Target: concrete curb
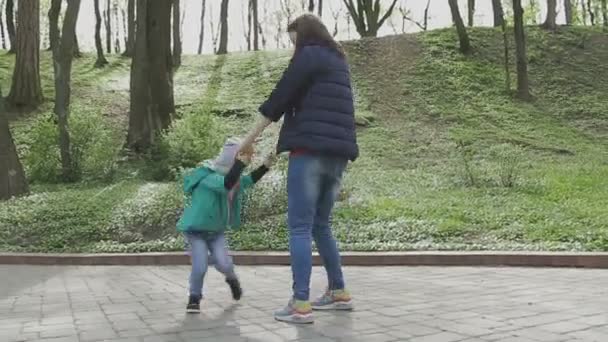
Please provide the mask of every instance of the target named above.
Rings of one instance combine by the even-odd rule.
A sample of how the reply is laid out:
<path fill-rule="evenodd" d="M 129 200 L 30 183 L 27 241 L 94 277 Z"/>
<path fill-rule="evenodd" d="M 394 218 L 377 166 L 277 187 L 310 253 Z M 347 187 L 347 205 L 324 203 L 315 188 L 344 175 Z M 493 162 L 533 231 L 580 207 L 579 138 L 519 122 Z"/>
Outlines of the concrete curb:
<path fill-rule="evenodd" d="M 502 266 L 525 267 L 569 267 L 592 268 L 608 268 L 608 253 L 526 252 L 376 252 L 372 253 L 360 252 L 342 252 L 342 261 L 344 265 L 353 266 Z M 189 265 L 189 257 L 182 252 L 170 252 L 168 253 L 123 253 L 91 254 L 43 254 L 21 253 L 0 253 L 0 264 L 42 265 Z M 241 265 L 290 265 L 289 254 L 285 252 L 232 252 L 235 263 Z M 320 265 L 320 258 L 315 253 L 314 258 L 315 265 Z"/>

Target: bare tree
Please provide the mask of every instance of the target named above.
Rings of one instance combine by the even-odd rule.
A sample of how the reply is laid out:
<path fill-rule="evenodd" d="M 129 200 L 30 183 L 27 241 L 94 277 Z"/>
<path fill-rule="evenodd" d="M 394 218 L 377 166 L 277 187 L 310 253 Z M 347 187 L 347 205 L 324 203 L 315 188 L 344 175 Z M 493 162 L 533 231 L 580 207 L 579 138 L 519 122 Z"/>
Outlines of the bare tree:
<path fill-rule="evenodd" d="M 282 19 L 282 15 L 283 17 L 282 11 L 276 11 L 274 14 L 275 18 L 276 28 L 276 33 L 274 37 L 275 38 L 276 46 L 277 49 L 281 48 L 281 41 L 283 28 Z"/>
<path fill-rule="evenodd" d="M 95 29 L 95 44 L 97 55 L 97 59 L 94 66 L 99 68 L 104 66 L 108 64 L 108 62 L 104 55 L 103 46 L 101 38 L 101 28 L 102 20 L 100 11 L 99 6 L 99 0 L 94 0 L 94 8 L 96 20 Z"/>
<path fill-rule="evenodd" d="M 608 0 L 601 0 L 602 2 L 602 18 L 604 22 L 604 31 L 608 30 Z"/>
<path fill-rule="evenodd" d="M 319 18 L 322 18 L 323 14 L 323 0 L 318 0 L 317 9 L 318 7 L 318 14 Z"/>
<path fill-rule="evenodd" d="M 37 108 L 44 100 L 41 86 L 39 66 L 39 55 L 40 35 L 39 18 L 40 4 L 39 0 L 29 0 L 20 3 L 20 7 L 17 13 L 16 52 L 15 64 L 10 92 L 8 96 L 8 101 L 10 105 L 18 108 L 31 109 Z"/>
<path fill-rule="evenodd" d="M 468 25 L 469 27 L 473 27 L 474 25 L 475 5 L 476 5 L 475 0 L 468 0 L 468 8 L 467 6 L 468 12 Z"/>
<path fill-rule="evenodd" d="M 152 145 L 160 132 L 168 128 L 175 112 L 173 89 L 173 63 L 171 55 L 171 1 L 137 0 L 137 20 L 135 49 L 131 67 L 130 103 L 129 126 L 127 140 L 127 145 L 136 152 L 143 152 L 148 150 Z"/>
<path fill-rule="evenodd" d="M 5 3 L 6 0 L 2 0 L 0 3 L 0 34 L 2 42 L 2 49 L 6 50 L 6 38 L 4 28 L 4 22 L 2 9 L 4 9 Z"/>
<path fill-rule="evenodd" d="M 460 10 L 459 9 L 457 0 L 448 0 L 452 16 L 453 21 L 456 27 L 460 43 L 460 50 L 463 54 L 467 54 L 471 52 L 471 46 L 469 37 L 465 27 L 464 22 L 460 14 Z"/>
<path fill-rule="evenodd" d="M 263 15 L 261 20 L 259 14 L 257 19 L 258 23 L 258 27 L 259 39 L 261 40 L 262 48 L 265 49 L 267 45 L 267 40 L 264 31 L 263 27 L 264 29 L 268 16 L 268 5 L 267 1 L 263 1 Z M 259 4 L 258 0 L 254 0 L 256 4 L 260 5 Z M 259 8 L 258 11 L 259 13 Z"/>
<path fill-rule="evenodd" d="M 54 111 L 57 117 L 59 136 L 62 171 L 62 176 L 65 181 L 75 181 L 78 175 L 72 158 L 71 151 L 69 128 L 69 124 L 71 89 L 71 77 L 72 63 L 74 55 L 74 47 L 76 39 L 76 24 L 80 7 L 80 0 L 67 0 L 67 7 L 63 22 L 61 36 L 56 42 L 53 48 L 53 59 L 55 87 L 55 100 Z"/>
<path fill-rule="evenodd" d="M 115 0 L 112 7 L 112 12 L 114 19 L 114 25 L 115 29 L 114 34 L 114 53 L 119 54 L 121 50 L 120 45 L 120 24 L 119 15 L 118 4 Z"/>
<path fill-rule="evenodd" d="M 382 17 L 380 17 L 381 7 L 380 0 L 357 0 L 356 4 L 351 0 L 343 0 L 354 23 L 357 30 L 361 37 L 376 37 L 379 30 L 387 19 L 391 16 L 397 2 L 397 0 L 392 0 L 392 3 Z"/>
<path fill-rule="evenodd" d="M 134 52 L 135 42 L 135 31 L 136 27 L 135 18 L 135 0 L 128 0 L 127 13 L 127 27 L 128 27 L 126 48 L 122 56 L 128 57 L 132 57 Z"/>
<path fill-rule="evenodd" d="M 209 15 L 209 24 L 212 42 L 213 50 L 214 53 L 217 53 L 217 49 L 219 38 L 219 36 L 221 21 L 217 23 L 217 30 L 215 24 L 213 17 L 213 15 Z M 209 5 L 210 7 L 208 12 L 213 13 L 213 1 Z"/>
<path fill-rule="evenodd" d="M 200 22 L 199 45 L 198 43 L 198 55 L 202 54 L 204 37 L 204 22 L 206 7 L 206 0 L 202 0 L 202 4 Z"/>
<path fill-rule="evenodd" d="M 514 22 L 514 30 L 516 53 L 517 75 L 517 94 L 520 99 L 526 100 L 530 100 L 531 96 L 529 87 L 526 44 L 524 26 L 524 11 L 520 0 L 513 0 Z"/>
<path fill-rule="evenodd" d="M 178 68 L 181 64 L 182 46 L 180 30 L 180 0 L 172 0 L 173 6 L 172 5 L 173 20 L 173 27 L 172 31 L 173 43 L 173 66 Z"/>
<path fill-rule="evenodd" d="M 308 12 L 313 13 L 314 13 L 315 9 L 315 5 L 314 0 L 308 0 Z"/>
<path fill-rule="evenodd" d="M 595 26 L 596 24 L 596 19 L 594 10 L 592 0 L 587 0 L 587 8 L 589 15 L 591 26 Z"/>
<path fill-rule="evenodd" d="M 427 0 L 423 16 L 423 21 L 421 22 L 416 20 L 411 17 L 411 13 L 409 9 L 407 9 L 404 5 L 400 5 L 399 9 L 402 19 L 402 32 L 405 33 L 405 22 L 408 21 L 413 23 L 421 29 L 421 30 L 426 31 L 428 30 L 429 11 L 431 0 Z"/>
<path fill-rule="evenodd" d="M 565 15 L 566 25 L 572 25 L 573 21 L 573 15 L 572 0 L 564 0 L 564 9 Z"/>
<path fill-rule="evenodd" d="M 228 50 L 227 46 L 228 44 L 228 18 L 229 0 L 222 0 L 221 4 L 220 17 L 220 39 L 217 54 L 221 55 L 222 54 L 227 54 Z"/>
<path fill-rule="evenodd" d="M 511 92 L 511 81 L 510 64 L 510 60 L 509 43 L 507 26 L 506 21 L 504 18 L 505 14 L 501 4 L 499 8 L 500 12 L 496 13 L 500 16 L 499 22 L 501 23 L 501 27 L 503 39 L 504 62 L 505 76 L 505 89 L 508 94 L 512 93 Z"/>
<path fill-rule="evenodd" d="M 251 51 L 252 43 L 253 28 L 252 17 L 252 11 L 251 0 L 248 1 L 247 12 L 247 20 L 245 23 L 244 12 L 243 10 L 241 13 L 241 18 L 243 23 L 243 27 L 247 28 L 243 31 L 247 46 L 247 51 Z"/>
<path fill-rule="evenodd" d="M 5 11 L 6 15 L 6 22 L 10 45 L 9 53 L 15 53 L 16 47 L 17 46 L 16 39 L 16 33 L 14 17 L 14 0 L 7 0 L 6 5 Z"/>
<path fill-rule="evenodd" d="M 27 194 L 29 190 L 24 170 L 19 158 L 10 130 L 8 119 L 5 110 L 4 99 L 0 88 L 0 200 L 6 200 L 20 195 Z"/>
<path fill-rule="evenodd" d="M 546 19 L 542 26 L 543 28 L 551 30 L 556 30 L 557 26 L 556 22 L 557 12 L 557 0 L 547 0 L 547 14 Z"/>
<path fill-rule="evenodd" d="M 253 37 L 253 47 L 254 51 L 259 51 L 259 42 L 260 28 L 259 15 L 258 0 L 250 0 L 250 6 L 252 15 Z"/>
<path fill-rule="evenodd" d="M 339 19 L 341 15 L 342 9 L 340 8 L 336 9 L 338 10 L 333 10 L 332 8 L 332 16 L 334 20 L 334 27 L 333 31 L 332 36 L 335 37 L 338 35 L 339 31 Z"/>
<path fill-rule="evenodd" d="M 295 12 L 298 9 L 294 10 L 292 7 L 291 2 L 290 0 L 280 0 L 279 4 L 280 4 L 281 11 L 285 14 L 287 23 L 291 23 Z"/>
<path fill-rule="evenodd" d="M 59 39 L 60 34 L 58 25 L 59 17 L 61 10 L 61 6 L 62 0 L 51 0 L 51 5 L 48 13 L 49 23 L 49 50 L 52 51 L 56 44 Z"/>
<path fill-rule="evenodd" d="M 504 19 L 504 13 L 502 5 L 502 0 L 492 0 L 493 16 L 493 26 L 496 27 L 501 27 L 503 23 Z"/>
<path fill-rule="evenodd" d="M 106 33 L 106 51 L 108 54 L 112 53 L 112 40 L 111 19 L 111 0 L 106 0 L 106 9 L 104 10 L 104 14 Z"/>

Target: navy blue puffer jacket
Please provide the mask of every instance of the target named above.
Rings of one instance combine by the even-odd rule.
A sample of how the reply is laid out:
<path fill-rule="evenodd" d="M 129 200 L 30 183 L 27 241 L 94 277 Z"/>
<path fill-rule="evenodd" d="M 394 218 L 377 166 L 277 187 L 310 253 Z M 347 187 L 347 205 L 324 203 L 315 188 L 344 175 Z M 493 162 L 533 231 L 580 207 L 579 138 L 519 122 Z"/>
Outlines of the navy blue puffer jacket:
<path fill-rule="evenodd" d="M 353 161 L 358 157 L 359 151 L 356 138 L 353 96 L 348 65 L 345 59 L 332 48 L 314 44 L 306 44 L 297 52 L 267 101 L 261 105 L 260 112 L 266 117 L 275 122 L 285 115 L 277 147 L 278 152 L 305 150 L 326 155 L 343 157 Z"/>

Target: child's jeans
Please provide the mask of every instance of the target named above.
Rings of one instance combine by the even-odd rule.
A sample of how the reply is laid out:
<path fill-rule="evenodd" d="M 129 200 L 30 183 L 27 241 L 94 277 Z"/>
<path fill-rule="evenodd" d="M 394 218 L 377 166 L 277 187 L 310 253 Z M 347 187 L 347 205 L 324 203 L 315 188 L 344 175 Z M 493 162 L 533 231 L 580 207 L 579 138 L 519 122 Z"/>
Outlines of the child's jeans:
<path fill-rule="evenodd" d="M 215 267 L 218 271 L 225 275 L 226 279 L 236 279 L 237 277 L 235 273 L 232 258 L 228 255 L 228 251 L 224 233 L 185 233 L 184 235 L 190 247 L 192 268 L 190 278 L 190 296 L 202 297 L 203 281 L 208 268 L 210 254 L 213 259 Z"/>

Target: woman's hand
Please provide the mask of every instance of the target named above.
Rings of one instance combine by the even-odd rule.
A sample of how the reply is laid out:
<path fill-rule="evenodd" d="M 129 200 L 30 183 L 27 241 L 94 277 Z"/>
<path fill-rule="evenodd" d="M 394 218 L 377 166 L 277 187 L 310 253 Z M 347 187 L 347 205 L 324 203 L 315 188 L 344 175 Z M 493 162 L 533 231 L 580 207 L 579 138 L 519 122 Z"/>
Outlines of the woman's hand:
<path fill-rule="evenodd" d="M 240 147 L 239 152 L 247 149 L 251 149 L 255 141 L 261 134 L 271 122 L 270 120 L 263 116 L 262 116 L 255 125 L 243 140 Z"/>

